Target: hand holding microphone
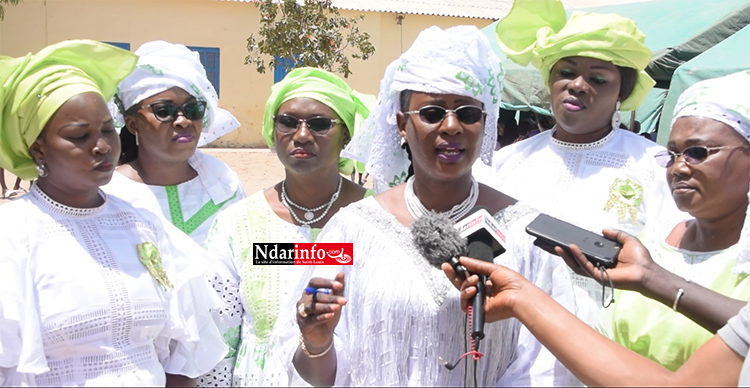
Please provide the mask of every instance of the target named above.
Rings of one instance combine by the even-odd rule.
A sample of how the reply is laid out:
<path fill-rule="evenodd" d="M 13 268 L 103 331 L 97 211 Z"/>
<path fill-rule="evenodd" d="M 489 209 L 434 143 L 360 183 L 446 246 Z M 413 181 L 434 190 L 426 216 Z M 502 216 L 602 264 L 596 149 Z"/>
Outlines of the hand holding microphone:
<path fill-rule="evenodd" d="M 450 264 L 453 275 L 452 280 L 455 286 L 461 277 L 465 277 L 465 269 L 458 261 L 459 257 L 465 255 L 488 262 L 492 262 L 494 257 L 504 252 L 505 238 L 499 227 L 485 207 L 477 206 L 471 211 L 469 216 L 455 225 L 445 216 L 434 212 L 430 212 L 424 216 L 414 221 L 411 228 L 414 241 L 422 254 L 435 267 L 442 268 L 444 262 Z M 476 347 L 479 348 L 479 341 L 484 338 L 484 304 L 485 300 L 484 287 L 486 278 L 482 278 L 475 286 L 474 296 L 472 301 L 471 336 L 476 342 Z"/>

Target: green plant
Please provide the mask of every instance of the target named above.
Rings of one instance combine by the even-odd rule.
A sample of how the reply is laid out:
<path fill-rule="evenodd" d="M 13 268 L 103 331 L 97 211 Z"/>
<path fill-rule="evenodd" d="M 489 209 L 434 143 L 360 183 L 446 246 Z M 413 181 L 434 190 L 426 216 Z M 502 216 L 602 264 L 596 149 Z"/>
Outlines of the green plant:
<path fill-rule="evenodd" d="M 338 8 L 334 7 L 331 0 L 305 0 L 301 5 L 295 0 L 262 0 L 255 3 L 260 12 L 261 24 L 258 34 L 252 34 L 247 40 L 247 49 L 249 54 L 245 59 L 245 64 L 254 64 L 258 73 L 264 73 L 267 67 L 273 70 L 282 66 L 289 70 L 298 67 L 316 67 L 341 73 L 346 78 L 352 73 L 349 67 L 350 58 L 367 60 L 376 50 L 369 40 L 369 34 L 360 30 L 357 24 L 364 16 L 348 18 L 341 15 Z"/>

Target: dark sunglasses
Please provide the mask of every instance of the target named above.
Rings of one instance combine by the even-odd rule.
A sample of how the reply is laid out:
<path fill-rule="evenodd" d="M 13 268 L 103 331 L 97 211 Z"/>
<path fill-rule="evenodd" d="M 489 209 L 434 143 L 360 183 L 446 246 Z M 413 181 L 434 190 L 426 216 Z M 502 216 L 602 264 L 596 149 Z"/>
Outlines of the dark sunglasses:
<path fill-rule="evenodd" d="M 655 155 L 656 160 L 659 165 L 666 168 L 671 167 L 679 156 L 682 155 L 686 163 L 690 165 L 696 165 L 706 160 L 708 156 L 723 149 L 743 148 L 747 148 L 748 146 L 741 145 L 743 146 L 724 146 L 716 147 L 694 146 L 689 147 L 680 152 L 676 152 L 664 150 Z"/>
<path fill-rule="evenodd" d="M 168 102 L 158 102 L 143 106 L 139 109 L 147 108 L 146 107 L 150 108 L 155 117 L 161 122 L 171 122 L 176 120 L 178 112 L 182 112 L 185 117 L 190 120 L 202 120 L 205 114 L 207 105 L 206 101 L 190 101 L 181 106 Z"/>
<path fill-rule="evenodd" d="M 484 117 L 485 111 L 479 107 L 471 105 L 462 106 L 455 109 L 449 109 L 439 106 L 429 105 L 414 111 L 402 112 L 405 114 L 414 114 L 419 113 L 419 116 L 422 121 L 428 124 L 437 124 L 443 121 L 449 112 L 454 113 L 458 119 L 463 124 L 470 125 L 479 122 Z"/>
<path fill-rule="evenodd" d="M 272 116 L 276 124 L 275 127 L 276 131 L 282 134 L 294 134 L 302 123 L 306 124 L 307 128 L 314 133 L 321 135 L 327 133 L 334 125 L 342 122 L 341 120 L 323 116 L 317 116 L 306 119 L 302 119 L 286 114 Z"/>

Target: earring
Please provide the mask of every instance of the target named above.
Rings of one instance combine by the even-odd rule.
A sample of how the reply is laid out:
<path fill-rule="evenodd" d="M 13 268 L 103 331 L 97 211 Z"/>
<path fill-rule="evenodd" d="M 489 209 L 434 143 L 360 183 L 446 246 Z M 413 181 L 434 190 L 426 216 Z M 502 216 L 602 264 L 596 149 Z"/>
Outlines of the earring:
<path fill-rule="evenodd" d="M 136 146 L 139 146 L 139 140 L 138 133 L 135 133 L 135 142 Z"/>
<path fill-rule="evenodd" d="M 615 108 L 615 110 L 611 121 L 612 129 L 614 130 L 619 128 L 621 122 L 621 118 L 619 110 L 621 105 L 620 101 L 617 101 Z"/>
<path fill-rule="evenodd" d="M 37 173 L 40 178 L 46 178 L 49 174 L 49 172 L 45 164 L 42 160 L 37 160 L 36 162 L 36 166 L 35 168 Z"/>

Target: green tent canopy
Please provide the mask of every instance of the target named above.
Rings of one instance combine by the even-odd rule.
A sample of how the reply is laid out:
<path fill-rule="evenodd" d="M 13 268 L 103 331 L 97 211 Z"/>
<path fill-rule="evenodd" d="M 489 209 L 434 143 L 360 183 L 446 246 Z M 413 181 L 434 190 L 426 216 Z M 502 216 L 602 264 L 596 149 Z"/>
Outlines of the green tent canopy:
<path fill-rule="evenodd" d="M 720 77 L 750 68 L 750 25 L 746 27 L 720 43 L 677 68 L 673 76 L 670 88 L 665 100 L 659 125 L 658 140 L 659 144 L 666 144 L 670 131 L 675 106 L 680 95 L 690 86 L 702 80 Z"/>
<path fill-rule="evenodd" d="M 647 95 L 646 100 L 636 112 L 636 118 L 641 124 L 641 132 L 653 132 L 657 127 L 672 73 L 683 63 L 700 53 L 707 50 L 750 23 L 750 4 L 745 0 L 716 0 L 709 4 L 704 0 L 659 0 L 654 1 L 581 9 L 581 11 L 601 13 L 614 13 L 635 20 L 646 36 L 645 44 L 654 52 L 654 59 L 647 70 L 657 72 L 656 79 L 661 82 Z M 506 72 L 502 104 L 501 108 L 517 110 L 530 110 L 543 114 L 549 115 L 549 96 L 538 70 L 530 65 L 523 67 L 515 64 L 503 53 L 497 44 L 495 30 L 497 22 L 495 22 L 481 30 L 488 38 L 493 49 L 500 58 Z M 623 122 L 628 123 L 630 114 L 626 112 L 623 116 Z M 567 10 L 569 16 L 575 10 Z"/>

